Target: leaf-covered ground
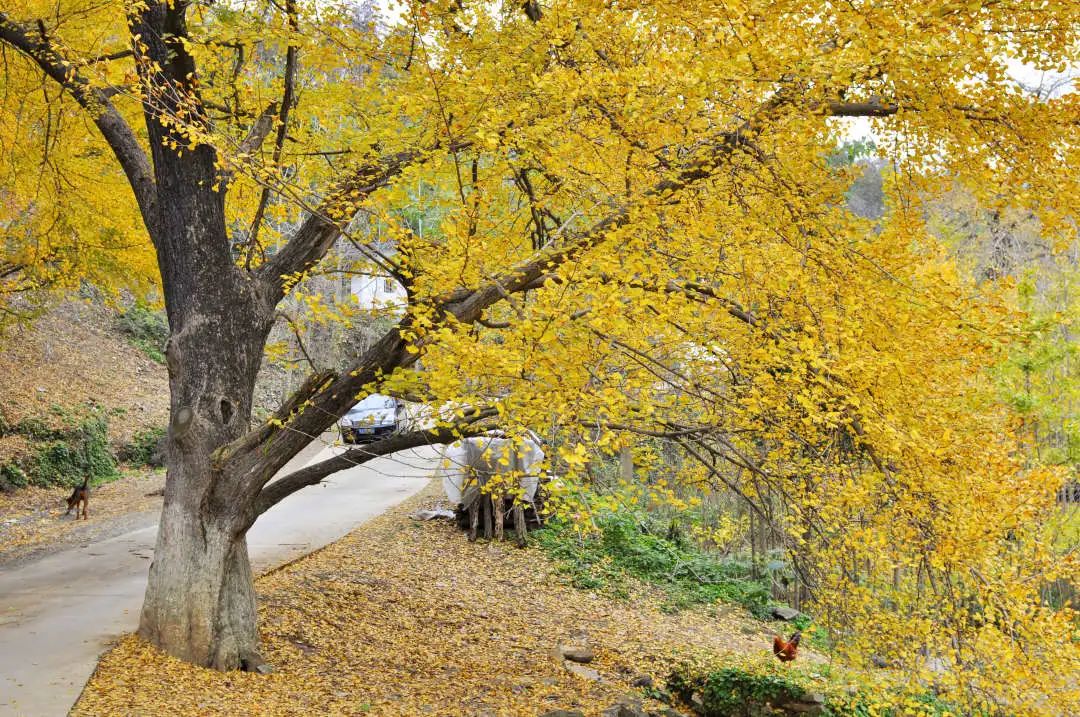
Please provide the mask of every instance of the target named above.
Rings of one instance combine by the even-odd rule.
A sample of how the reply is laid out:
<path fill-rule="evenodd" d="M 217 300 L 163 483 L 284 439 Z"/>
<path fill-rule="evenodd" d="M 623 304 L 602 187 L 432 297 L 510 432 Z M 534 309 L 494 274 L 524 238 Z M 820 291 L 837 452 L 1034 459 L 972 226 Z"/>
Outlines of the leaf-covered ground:
<path fill-rule="evenodd" d="M 570 588 L 538 550 L 469 542 L 451 525 L 441 522 L 418 523 L 407 516 L 419 506 L 435 502 L 437 486 L 433 484 L 421 495 L 371 521 L 337 543 L 257 580 L 265 653 L 277 671 L 268 676 L 207 671 L 170 658 L 130 636 L 105 656 L 72 714 L 81 717 L 93 715 L 534 715 L 560 708 L 595 714 L 636 690 L 629 683 L 640 674 L 654 675 L 658 685 L 681 654 L 699 650 L 769 656 L 770 639 L 763 626 L 736 610 L 700 609 L 672 615 L 660 612 L 661 598 L 644 592 L 625 602 Z M 573 675 L 552 654 L 557 644 L 585 632 L 597 655 L 592 665 L 604 678 L 599 683 Z"/>

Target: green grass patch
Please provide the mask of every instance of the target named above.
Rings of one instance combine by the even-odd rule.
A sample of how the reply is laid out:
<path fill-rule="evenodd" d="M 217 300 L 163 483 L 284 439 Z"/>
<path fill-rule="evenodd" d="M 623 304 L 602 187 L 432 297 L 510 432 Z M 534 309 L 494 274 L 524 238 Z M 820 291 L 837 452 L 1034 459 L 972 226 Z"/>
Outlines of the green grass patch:
<path fill-rule="evenodd" d="M 595 520 L 596 531 L 584 535 L 569 523 L 556 521 L 531 534 L 532 540 L 555 560 L 561 570 L 576 587 L 596 590 L 618 597 L 628 597 L 634 579 L 662 588 L 667 597 L 664 607 L 673 611 L 700 604 L 708 604 L 720 601 L 742 605 L 759 617 L 767 616 L 769 593 L 766 581 L 751 579 L 749 563 L 723 558 L 704 551 L 644 514 L 630 513 L 603 513 Z"/>
<path fill-rule="evenodd" d="M 144 304 L 137 303 L 119 315 L 117 322 L 118 327 L 125 335 L 129 343 L 140 350 L 148 357 L 160 364 L 165 364 L 165 344 L 169 334 L 169 330 L 166 318 L 162 312 L 152 310 Z"/>

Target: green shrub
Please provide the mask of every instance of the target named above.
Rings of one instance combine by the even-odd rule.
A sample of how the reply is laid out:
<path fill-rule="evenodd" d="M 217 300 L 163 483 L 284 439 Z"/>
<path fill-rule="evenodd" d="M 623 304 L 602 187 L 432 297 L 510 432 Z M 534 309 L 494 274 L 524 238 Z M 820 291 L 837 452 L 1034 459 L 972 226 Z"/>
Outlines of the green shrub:
<path fill-rule="evenodd" d="M 0 490 L 8 491 L 27 486 L 29 482 L 28 475 L 14 462 L 8 462 L 0 465 Z"/>
<path fill-rule="evenodd" d="M 689 704 L 695 694 L 699 697 L 701 714 L 705 717 L 756 717 L 777 714 L 776 708 L 791 703 L 820 704 L 820 714 L 831 717 L 943 717 L 947 715 L 970 714 L 985 717 L 985 712 L 964 711 L 942 701 L 931 692 L 914 693 L 885 690 L 869 691 L 865 689 L 852 692 L 835 690 L 832 694 L 817 694 L 811 699 L 812 682 L 808 676 L 797 672 L 782 674 L 757 673 L 731 666 L 710 669 L 684 663 L 672 672 L 667 679 L 667 687 L 674 696 Z"/>
<path fill-rule="evenodd" d="M 764 674 L 756 674 L 732 667 L 697 674 L 692 667 L 684 666 L 674 671 L 668 678 L 667 684 L 672 693 L 688 704 L 695 693 L 700 695 L 703 717 L 756 717 L 775 714 L 772 707 L 801 700 L 807 696 L 803 688 L 781 676 Z"/>
<path fill-rule="evenodd" d="M 54 485 L 79 485 L 87 475 L 93 481 L 109 480 L 118 476 L 108 440 L 109 413 L 93 403 L 70 409 L 54 405 L 49 411 L 55 418 L 47 421 L 40 417 L 26 417 L 7 429 L 7 434 L 23 436 L 29 440 L 31 450 L 25 455 L 0 466 L 0 489 L 8 490 L 29 485 L 47 486 Z"/>
<path fill-rule="evenodd" d="M 131 442 L 120 449 L 117 457 L 120 461 L 131 465 L 159 467 L 163 466 L 163 457 L 158 449 L 161 440 L 166 432 L 164 428 L 152 428 L 136 433 Z"/>
<path fill-rule="evenodd" d="M 11 432 L 17 434 L 22 435 L 33 440 L 49 440 L 58 438 L 63 432 L 50 427 L 44 420 L 38 417 L 28 417 L 19 421 L 13 428 Z"/>
<path fill-rule="evenodd" d="M 161 364 L 165 364 L 165 344 L 169 334 L 169 328 L 165 317 L 162 312 L 152 310 L 143 304 L 136 303 L 120 315 L 117 322 L 120 329 L 127 337 L 128 341 L 151 359 Z"/>
<path fill-rule="evenodd" d="M 156 363 L 164 365 L 166 361 L 166 357 L 163 348 L 159 346 L 155 343 L 140 339 L 129 339 L 129 342 L 138 349 L 145 355 Z"/>
<path fill-rule="evenodd" d="M 691 544 L 669 526 L 656 524 L 648 516 L 632 513 L 604 513 L 597 518 L 598 535 L 582 536 L 571 524 L 554 522 L 533 534 L 536 543 L 557 561 L 576 587 L 601 590 L 620 597 L 628 595 L 629 576 L 658 586 L 667 594 L 666 609 L 676 610 L 698 604 L 722 601 L 743 605 L 759 616 L 766 616 L 769 593 L 766 582 L 751 579 L 749 566 L 739 561 L 722 559 Z"/>
<path fill-rule="evenodd" d="M 73 429 L 62 432 L 62 438 L 46 441 L 25 463 L 33 484 L 42 486 L 55 485 L 78 485 L 89 475 L 91 482 L 111 479 L 117 476 L 116 465 L 109 449 L 107 431 L 108 419 L 97 411 L 83 418 Z"/>

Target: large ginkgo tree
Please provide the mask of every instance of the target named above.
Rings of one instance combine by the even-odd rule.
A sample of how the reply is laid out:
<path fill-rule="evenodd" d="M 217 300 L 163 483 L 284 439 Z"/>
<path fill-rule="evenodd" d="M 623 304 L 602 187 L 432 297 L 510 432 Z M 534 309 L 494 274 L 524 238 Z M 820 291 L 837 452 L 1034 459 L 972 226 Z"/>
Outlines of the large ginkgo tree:
<path fill-rule="evenodd" d="M 817 0 L 415 0 L 383 9 L 324 1 L 5 0 L 0 15 L 6 125 L 18 127 L 18 150 L 3 159 L 52 180 L 48 193 L 25 181 L 0 195 L 28 226 L 52 216 L 71 226 L 56 242 L 96 237 L 120 250 L 135 233 L 153 245 L 171 332 L 166 351 L 171 397 L 165 501 L 139 634 L 176 657 L 221 669 L 259 667 L 256 604 L 244 535 L 262 513 L 297 490 L 370 457 L 499 425 L 507 430 L 567 428 L 556 451 L 569 484 L 584 476 L 585 440 L 615 449 L 632 430 L 673 440 L 700 461 L 693 478 L 740 492 L 788 541 L 842 652 L 854 658 L 874 652 L 916 670 L 921 655 L 945 655 L 951 670 L 935 680 L 985 704 L 1076 706 L 1076 685 L 1067 678 L 1075 614 L 1040 601 L 1039 586 L 1076 569 L 1075 558 L 1051 559 L 1038 534 L 1059 477 L 1019 459 L 1009 414 L 994 403 L 988 374 L 1017 320 L 990 286 L 970 283 L 925 229 L 921 204 L 941 186 L 964 184 L 979 202 L 1031 209 L 1047 234 L 1070 241 L 1077 188 L 1078 95 L 1038 96 L 1014 83 L 1009 68 L 1062 69 L 1080 60 L 1076 3 L 1005 0 L 834 3 Z M 268 422 L 252 423 L 252 394 L 277 306 L 345 242 L 360 269 L 394 278 L 407 290 L 408 308 L 372 347 L 338 370 L 315 372 Z M 366 393 L 376 389 L 414 394 L 461 409 L 452 416 L 270 481 L 287 462 Z M 869 221 L 845 209 L 845 193 L 859 171 L 828 160 L 851 126 L 870 121 L 888 167 L 885 218 Z M 423 197 L 426 226 L 403 220 L 401 210 Z M 768 491 L 784 497 L 781 514 L 757 500 Z M 116 226 L 128 213 L 142 224 Z"/>

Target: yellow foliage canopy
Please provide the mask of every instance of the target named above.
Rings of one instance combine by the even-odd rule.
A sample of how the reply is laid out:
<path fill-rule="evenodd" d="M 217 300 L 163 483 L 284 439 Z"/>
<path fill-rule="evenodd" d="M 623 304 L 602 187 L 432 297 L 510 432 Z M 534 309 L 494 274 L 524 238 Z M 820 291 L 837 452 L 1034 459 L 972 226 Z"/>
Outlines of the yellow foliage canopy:
<path fill-rule="evenodd" d="M 60 87 L 30 69 L 11 47 L 1 44 L 3 70 L 0 76 L 0 321 L 32 310 L 36 300 L 19 298 L 45 288 L 73 289 L 84 279 L 106 290 L 126 289 L 143 296 L 159 281 L 155 258 L 123 174 L 91 120 Z M 94 12 L 89 15 L 90 25 L 73 26 L 84 15 L 76 12 L 62 24 L 91 48 L 102 41 Z"/>
<path fill-rule="evenodd" d="M 1080 17 L 1075 2 L 890 2 L 553 0 L 546 2 L 414 2 L 380 22 L 336 3 L 197 5 L 189 9 L 186 45 L 200 71 L 193 94 L 162 120 L 178 128 L 177 150 L 215 146 L 238 261 L 247 271 L 274 255 L 306 212 L 333 219 L 360 255 L 351 269 L 390 273 L 409 289 L 409 309 L 399 328 L 425 367 L 386 377 L 387 386 L 465 405 L 494 405 L 507 428 L 562 429 L 561 436 L 617 448 L 628 429 L 664 434 L 701 459 L 701 469 L 683 479 L 724 485 L 754 502 L 767 494 L 781 500 L 780 528 L 803 561 L 823 619 L 835 632 L 839 655 L 858 662 L 873 652 L 903 665 L 896 678 L 914 685 L 933 678 L 948 697 L 978 708 L 1033 714 L 1080 712 L 1075 656 L 1076 614 L 1044 604 L 1038 590 L 1057 577 L 1077 580 L 1077 556 L 1052 557 L 1039 534 L 1062 476 L 1021 460 L 1008 413 L 994 403 L 986 373 L 1017 329 L 996 285 L 975 286 L 927 231 L 922 204 L 944 182 L 963 182 L 983 203 L 1021 206 L 1038 214 L 1047 229 L 1071 238 L 1078 193 L 1078 92 L 1045 99 L 1020 90 L 1009 77 L 1010 61 L 1050 70 L 1077 66 Z M 32 96 L 35 69 L 23 58 L 12 58 L 10 96 L 29 98 L 26 112 L 6 100 L 4 157 L 21 180 L 3 195 L 12 215 L 29 210 L 34 227 L 60 216 L 58 245 L 85 242 L 102 233 L 130 238 L 134 206 L 107 189 L 118 176 L 70 100 Z M 886 218 L 872 223 L 846 211 L 843 200 L 857 170 L 828 162 L 854 117 L 870 118 L 890 167 Z M 69 57 L 97 58 L 125 48 L 123 4 L 66 0 L 47 32 Z M 113 60 L 77 64 L 87 82 L 109 90 L 123 117 L 159 107 L 160 89 Z M 0 15 L 0 24 L 53 16 L 33 0 L 21 0 Z M 580 455 L 572 444 L 561 451 L 569 483 L 584 477 Z M 41 164 L 45 190 L 26 175 L 45 147 L 54 166 Z M 452 303 L 459 294 L 484 306 L 479 317 Z M 929 674 L 926 654 L 944 657 L 945 674 Z M 88 254 L 89 272 L 105 262 Z"/>

